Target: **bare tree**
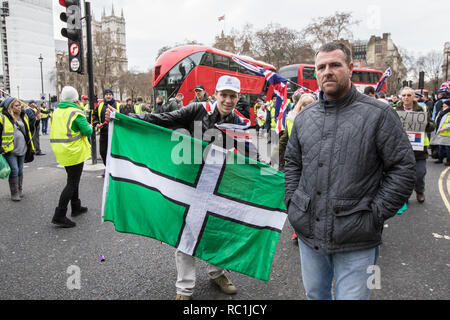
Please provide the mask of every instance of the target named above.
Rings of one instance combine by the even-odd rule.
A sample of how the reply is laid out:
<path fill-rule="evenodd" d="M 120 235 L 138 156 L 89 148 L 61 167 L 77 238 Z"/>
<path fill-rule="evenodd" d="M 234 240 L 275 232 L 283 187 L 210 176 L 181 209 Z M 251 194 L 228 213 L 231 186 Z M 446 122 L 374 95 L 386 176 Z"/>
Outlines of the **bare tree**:
<path fill-rule="evenodd" d="M 356 20 L 353 20 L 352 13 L 350 12 L 335 12 L 335 14 L 327 17 L 321 17 L 313 19 L 312 23 L 306 26 L 304 33 L 308 35 L 309 39 L 313 43 L 313 47 L 316 49 L 321 45 L 330 42 L 338 40 L 342 38 L 353 39 L 353 34 L 350 28 L 354 25 L 358 25 L 360 21 Z"/>
<path fill-rule="evenodd" d="M 443 56 L 440 52 L 436 51 L 431 51 L 426 54 L 419 57 L 417 61 L 417 64 L 420 69 L 425 72 L 425 79 L 432 83 L 433 92 L 437 92 L 439 88 L 442 75 Z"/>
<path fill-rule="evenodd" d="M 302 38 L 302 34 L 295 30 L 280 26 L 279 24 L 270 24 L 265 28 L 255 33 L 254 46 L 254 54 L 257 59 L 262 60 L 273 65 L 277 68 L 286 65 L 302 62 L 311 62 L 314 56 L 314 53 L 310 45 Z"/>

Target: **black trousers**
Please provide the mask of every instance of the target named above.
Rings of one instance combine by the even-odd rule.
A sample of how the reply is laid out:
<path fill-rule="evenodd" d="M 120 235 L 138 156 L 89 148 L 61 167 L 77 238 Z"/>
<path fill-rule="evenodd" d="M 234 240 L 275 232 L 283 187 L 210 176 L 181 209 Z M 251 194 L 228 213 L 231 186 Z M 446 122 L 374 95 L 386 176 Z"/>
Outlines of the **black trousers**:
<path fill-rule="evenodd" d="M 108 145 L 108 135 L 102 135 L 101 133 L 99 141 L 100 154 L 104 164 L 106 166 L 107 151 Z"/>
<path fill-rule="evenodd" d="M 67 183 L 60 196 L 58 208 L 62 209 L 66 209 L 70 201 L 74 202 L 79 200 L 79 185 L 81 177 L 83 171 L 84 161 L 79 164 L 74 166 L 69 166 L 65 168 L 67 175 Z"/>

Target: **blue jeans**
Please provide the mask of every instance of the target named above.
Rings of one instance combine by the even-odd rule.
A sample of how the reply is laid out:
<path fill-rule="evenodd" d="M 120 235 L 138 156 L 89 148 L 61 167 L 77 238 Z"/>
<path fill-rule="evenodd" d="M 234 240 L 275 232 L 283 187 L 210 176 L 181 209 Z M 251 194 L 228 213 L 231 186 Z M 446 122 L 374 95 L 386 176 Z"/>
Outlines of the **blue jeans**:
<path fill-rule="evenodd" d="M 367 283 L 370 276 L 372 276 L 372 271 L 368 270 L 369 266 L 375 265 L 379 255 L 379 247 L 370 249 L 350 252 L 330 254 L 322 254 L 315 251 L 302 242 L 299 237 L 298 240 L 301 260 L 302 278 L 308 300 L 333 300 L 332 282 L 334 275 L 336 278 L 336 300 L 370 300 L 370 290 Z"/>
<path fill-rule="evenodd" d="M 23 168 L 25 156 L 19 156 L 13 155 L 11 152 L 4 155 L 5 158 L 9 164 L 11 171 L 9 178 L 10 179 L 14 179 L 23 176 Z"/>
<path fill-rule="evenodd" d="M 46 118 L 45 119 L 41 119 L 42 125 L 42 134 L 47 134 L 48 126 L 48 120 L 50 119 Z"/>

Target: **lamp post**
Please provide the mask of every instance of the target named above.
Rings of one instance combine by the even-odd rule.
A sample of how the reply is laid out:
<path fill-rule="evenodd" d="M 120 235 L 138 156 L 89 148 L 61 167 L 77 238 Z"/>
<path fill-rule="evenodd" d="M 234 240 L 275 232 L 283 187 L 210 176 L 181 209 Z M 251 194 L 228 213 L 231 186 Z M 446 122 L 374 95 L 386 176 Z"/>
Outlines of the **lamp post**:
<path fill-rule="evenodd" d="M 449 57 L 450 51 L 446 51 L 446 53 L 445 51 L 447 59 L 446 62 L 446 75 L 444 81 L 447 81 L 448 79 L 449 62 Z"/>
<path fill-rule="evenodd" d="M 43 70 L 42 68 L 43 58 L 41 53 L 40 56 L 38 59 L 40 63 L 41 79 L 41 97 L 45 96 L 44 95 L 44 91 L 43 78 Z"/>

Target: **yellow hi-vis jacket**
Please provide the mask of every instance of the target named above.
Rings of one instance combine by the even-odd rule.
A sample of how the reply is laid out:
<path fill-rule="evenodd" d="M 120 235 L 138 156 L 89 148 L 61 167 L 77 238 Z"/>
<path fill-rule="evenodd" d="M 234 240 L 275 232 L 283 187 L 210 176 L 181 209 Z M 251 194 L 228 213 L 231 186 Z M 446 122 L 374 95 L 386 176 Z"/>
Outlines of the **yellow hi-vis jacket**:
<path fill-rule="evenodd" d="M 86 117 L 84 112 L 77 108 L 73 107 L 69 107 L 67 108 L 59 108 L 54 111 L 50 136 L 50 142 L 57 161 L 62 166 L 73 166 L 81 163 L 87 160 L 90 156 L 90 144 L 86 136 L 83 136 L 81 132 L 74 132 L 72 129 L 72 124 L 77 117 Z"/>
<path fill-rule="evenodd" d="M 3 126 L 2 137 L 1 145 L 6 154 L 7 153 L 10 152 L 14 150 L 14 126 L 10 119 L 3 114 L 0 113 L 0 123 Z M 34 150 L 34 146 L 32 140 L 31 132 L 29 124 L 28 116 L 25 114 L 23 119 L 25 123 L 26 129 L 30 143 L 31 143 L 32 150 Z"/>

